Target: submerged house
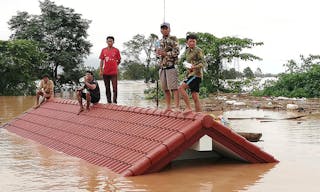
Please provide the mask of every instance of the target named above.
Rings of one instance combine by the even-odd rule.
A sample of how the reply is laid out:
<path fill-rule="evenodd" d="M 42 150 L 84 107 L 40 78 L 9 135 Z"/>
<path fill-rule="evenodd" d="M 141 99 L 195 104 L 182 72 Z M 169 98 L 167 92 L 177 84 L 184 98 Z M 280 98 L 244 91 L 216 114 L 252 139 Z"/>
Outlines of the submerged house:
<path fill-rule="evenodd" d="M 217 122 L 209 115 L 202 113 L 191 113 L 185 116 L 181 113 L 170 112 L 162 115 L 162 110 L 147 108 L 97 104 L 90 111 L 77 115 L 79 107 L 77 101 L 56 98 L 52 101 L 47 102 L 36 109 L 31 109 L 4 125 L 7 130 L 29 139 L 33 140 L 51 148 L 85 160 L 93 164 L 106 167 L 111 170 L 124 176 L 140 175 L 160 171 L 173 160 L 191 158 L 227 157 L 248 163 L 265 163 L 278 162 L 275 158 L 230 129 Z"/>

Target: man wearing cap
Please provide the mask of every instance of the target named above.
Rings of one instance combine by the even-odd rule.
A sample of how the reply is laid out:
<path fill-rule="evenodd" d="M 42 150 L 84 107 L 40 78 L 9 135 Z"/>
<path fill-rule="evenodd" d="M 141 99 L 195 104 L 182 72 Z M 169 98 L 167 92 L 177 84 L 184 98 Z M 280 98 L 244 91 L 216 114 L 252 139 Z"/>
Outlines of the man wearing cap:
<path fill-rule="evenodd" d="M 36 93 L 36 103 L 34 107 L 34 108 L 38 108 L 40 105 L 40 104 L 49 99 L 53 98 L 54 92 L 54 85 L 53 81 L 49 79 L 49 75 L 45 74 L 46 75 L 43 75 L 41 80 L 40 83 L 39 88 Z M 41 95 L 43 98 L 43 99 L 39 104 L 40 97 Z"/>
<path fill-rule="evenodd" d="M 160 48 L 156 50 L 156 55 L 160 58 L 160 62 L 159 77 L 162 88 L 165 94 L 166 108 L 165 112 L 172 111 L 171 106 L 171 93 L 173 93 L 175 106 L 176 109 L 179 110 L 179 104 L 178 81 L 178 72 L 175 66 L 178 63 L 179 49 L 178 39 L 174 36 L 170 36 L 170 24 L 164 21 L 160 26 L 163 37 L 160 41 Z"/>

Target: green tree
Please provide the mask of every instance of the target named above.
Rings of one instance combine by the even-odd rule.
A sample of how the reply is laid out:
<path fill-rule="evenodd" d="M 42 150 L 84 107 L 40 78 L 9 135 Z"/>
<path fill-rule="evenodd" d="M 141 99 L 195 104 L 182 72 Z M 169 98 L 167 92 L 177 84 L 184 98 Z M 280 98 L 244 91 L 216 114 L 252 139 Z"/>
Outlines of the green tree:
<path fill-rule="evenodd" d="M 254 78 L 254 74 L 251 69 L 250 67 L 246 67 L 243 71 L 244 77 L 249 78 L 247 79 L 251 79 Z"/>
<path fill-rule="evenodd" d="M 254 94 L 259 96 L 262 95 L 275 96 L 298 97 L 320 97 L 320 92 L 319 88 L 320 84 L 320 55 L 309 55 L 309 57 L 305 57 L 302 55 L 300 55 L 301 63 L 294 60 L 289 60 L 285 65 L 287 68 L 285 73 L 279 75 L 279 79 L 271 85 L 264 88 L 263 90 L 254 92 Z"/>
<path fill-rule="evenodd" d="M 132 62 L 128 62 L 126 61 L 122 63 L 123 70 L 122 77 L 123 79 L 138 80 L 143 79 L 145 76 L 146 67 L 142 64 Z"/>
<path fill-rule="evenodd" d="M 124 50 L 122 53 L 125 57 L 126 58 L 124 62 L 124 63 L 131 64 L 142 64 L 146 67 L 144 75 L 145 79 L 145 82 L 148 82 L 150 79 L 153 80 L 154 74 L 151 73 L 150 67 L 154 66 L 156 63 L 155 47 L 155 43 L 158 39 L 158 36 L 154 34 L 149 34 L 151 35 L 147 38 L 146 39 L 144 35 L 138 34 L 137 33 L 132 39 L 127 42 L 124 43 Z M 135 69 L 135 67 L 131 68 L 132 67 L 128 67 L 124 69 L 128 70 Z M 125 73 L 132 73 L 136 71 L 134 71 L 128 71 Z M 136 76 L 132 74 L 128 76 Z"/>
<path fill-rule="evenodd" d="M 39 72 L 45 73 L 44 69 L 42 69 L 42 64 L 46 56 L 46 54 L 40 51 L 38 47 L 36 42 L 25 40 L 15 40 L 11 41 L 0 41 L 0 72 L 1 76 L 0 81 L 0 96 L 5 95 L 29 95 L 35 93 L 35 81 L 39 76 Z"/>
<path fill-rule="evenodd" d="M 252 47 L 263 45 L 263 42 L 255 42 L 251 39 L 246 38 L 228 37 L 218 38 L 211 34 L 207 33 L 196 33 L 198 37 L 197 45 L 203 50 L 207 64 L 207 72 L 204 76 L 204 80 L 203 83 L 209 92 L 214 92 L 220 89 L 222 89 L 221 80 L 223 80 L 222 71 L 222 61 L 225 60 L 231 62 L 234 58 L 238 58 L 245 61 L 261 60 L 261 58 L 250 53 L 243 52 L 246 50 L 254 48 Z"/>
<path fill-rule="evenodd" d="M 40 3 L 41 15 L 31 15 L 26 12 L 18 12 L 17 15 L 12 17 L 9 22 L 10 28 L 13 32 L 10 39 L 24 39 L 38 41 L 41 51 L 48 54 L 43 66 L 43 67 L 50 70 L 54 78 L 57 79 L 58 69 L 64 71 L 65 76 L 73 79 L 66 79 L 69 80 L 74 81 L 79 78 L 81 74 L 75 74 L 77 68 L 83 64 L 83 60 L 90 52 L 90 48 L 92 45 L 86 40 L 87 36 L 87 30 L 91 21 L 81 18 L 82 15 L 77 13 L 72 9 L 57 5 L 49 0 L 45 0 Z"/>
<path fill-rule="evenodd" d="M 285 68 L 285 72 L 288 73 L 296 73 L 305 72 L 309 70 L 310 70 L 313 65 L 320 65 L 320 55 L 311 55 L 311 54 L 307 57 L 303 56 L 305 55 L 300 55 L 300 59 L 301 61 L 299 62 L 292 59 L 287 61 L 287 63 L 283 65 Z"/>
<path fill-rule="evenodd" d="M 254 76 L 257 77 L 262 77 L 263 75 L 262 70 L 258 67 L 254 73 Z"/>
<path fill-rule="evenodd" d="M 68 71 L 69 72 L 62 72 L 62 74 L 58 75 L 58 82 L 56 86 L 62 86 L 61 84 L 69 83 L 70 84 L 79 84 L 79 76 L 80 78 L 85 75 L 86 71 L 91 71 L 94 73 L 94 77 L 96 77 L 95 71 L 96 70 L 91 67 L 87 67 L 82 64 L 81 63 L 78 67 Z M 100 69 L 99 70 L 100 72 Z"/>
<path fill-rule="evenodd" d="M 236 79 L 237 77 L 241 77 L 242 75 L 242 73 L 236 71 L 235 68 L 231 68 L 230 70 L 224 70 L 222 71 L 222 75 L 224 79 Z"/>

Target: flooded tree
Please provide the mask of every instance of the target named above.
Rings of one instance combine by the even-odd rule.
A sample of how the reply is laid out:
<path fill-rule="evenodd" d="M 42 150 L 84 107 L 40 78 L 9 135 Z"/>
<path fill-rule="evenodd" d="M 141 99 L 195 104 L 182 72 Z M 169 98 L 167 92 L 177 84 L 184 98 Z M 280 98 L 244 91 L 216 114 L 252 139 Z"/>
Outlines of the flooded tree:
<path fill-rule="evenodd" d="M 309 98 L 316 97 L 320 97 L 320 89 L 319 91 L 320 83 L 320 55 L 310 55 L 307 57 L 300 55 L 301 61 L 290 60 L 284 65 L 286 68 L 286 73 L 280 74 L 277 81 L 262 90 L 254 92 L 254 95 L 259 96 L 276 96 L 297 97 L 305 97 Z"/>
<path fill-rule="evenodd" d="M 247 79 L 251 79 L 254 78 L 254 74 L 250 67 L 246 67 L 243 71 L 244 77 L 249 78 Z"/>
<path fill-rule="evenodd" d="M 126 61 L 126 60 L 121 64 L 123 69 L 124 69 L 122 73 L 121 72 L 121 77 L 122 79 L 135 80 L 140 80 L 144 78 L 145 78 L 145 72 L 146 68 L 143 64 L 137 63 L 130 61 Z"/>
<path fill-rule="evenodd" d="M 254 76 L 257 77 L 262 77 L 263 75 L 263 74 L 262 70 L 258 67 L 254 73 Z"/>
<path fill-rule="evenodd" d="M 315 65 L 320 65 L 320 55 L 313 55 L 311 54 L 307 57 L 303 56 L 305 55 L 300 55 L 300 62 L 292 59 L 288 60 L 283 66 L 285 67 L 285 72 L 288 73 L 294 73 L 305 72 L 309 70 Z"/>
<path fill-rule="evenodd" d="M 154 71 L 152 68 L 154 68 L 156 63 L 155 47 L 155 43 L 158 39 L 158 36 L 154 34 L 150 34 L 150 35 L 147 39 L 144 35 L 138 34 L 137 34 L 130 40 L 124 43 L 124 50 L 122 53 L 125 57 L 125 59 L 123 63 L 125 63 L 126 71 L 127 69 L 126 74 L 129 76 L 137 76 L 133 74 L 130 75 L 130 73 L 134 73 L 136 68 L 138 65 L 135 67 L 129 67 L 130 64 L 141 64 L 145 65 L 144 75 L 145 81 L 146 82 L 148 82 L 151 78 L 151 80 L 155 80 L 155 76 Z"/>

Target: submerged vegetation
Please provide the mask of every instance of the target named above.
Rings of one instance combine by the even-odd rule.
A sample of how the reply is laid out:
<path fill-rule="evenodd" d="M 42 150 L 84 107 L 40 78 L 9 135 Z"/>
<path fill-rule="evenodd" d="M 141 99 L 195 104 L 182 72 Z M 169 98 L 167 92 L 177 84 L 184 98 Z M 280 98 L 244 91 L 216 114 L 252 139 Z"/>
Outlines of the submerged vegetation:
<path fill-rule="evenodd" d="M 286 73 L 280 74 L 278 80 L 271 85 L 266 87 L 262 90 L 256 91 L 253 94 L 257 96 L 275 96 L 298 97 L 302 97 L 311 98 L 320 97 L 320 55 L 310 55 L 306 58 L 302 55 L 300 56 L 301 62 L 299 63 L 293 60 L 289 60 L 287 64 L 283 65 L 286 67 Z"/>

